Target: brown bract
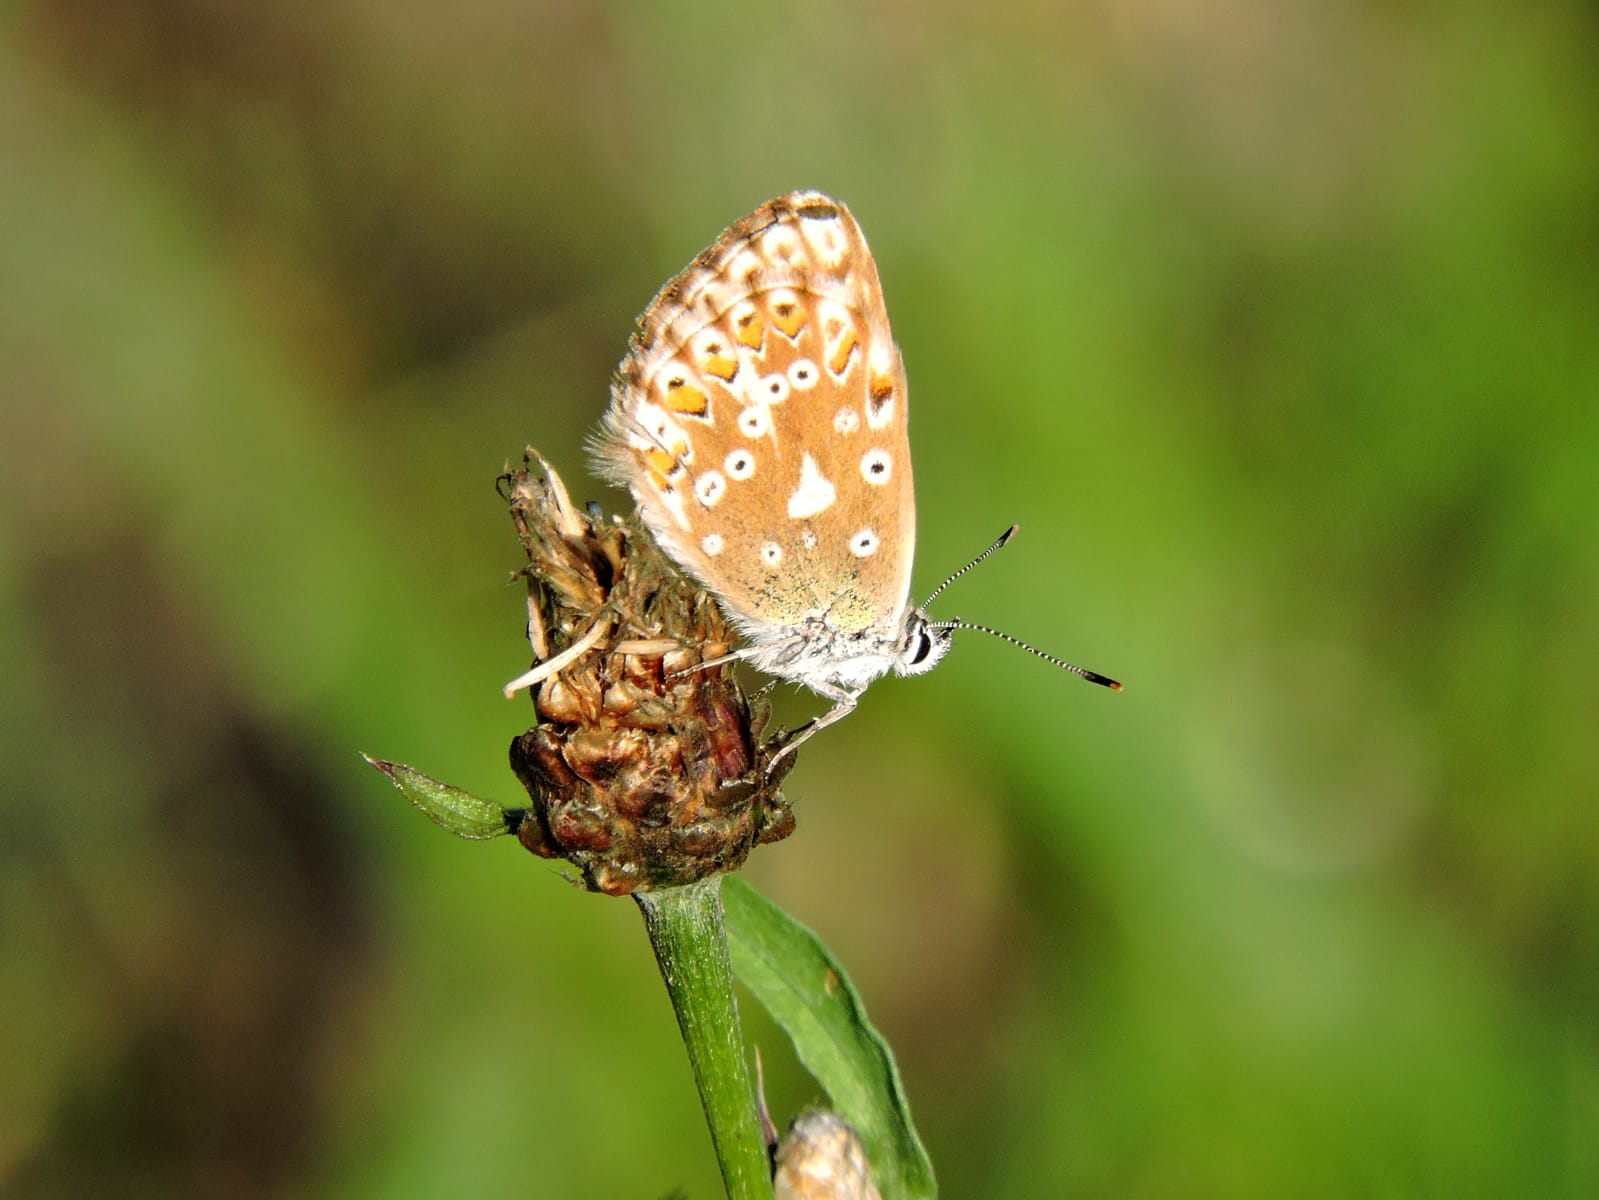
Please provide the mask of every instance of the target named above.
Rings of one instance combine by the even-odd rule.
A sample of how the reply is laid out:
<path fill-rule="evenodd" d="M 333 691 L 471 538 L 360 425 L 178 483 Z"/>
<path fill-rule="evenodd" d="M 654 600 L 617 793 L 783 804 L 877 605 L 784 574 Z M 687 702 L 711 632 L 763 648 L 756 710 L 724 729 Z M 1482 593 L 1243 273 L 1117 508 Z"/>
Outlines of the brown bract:
<path fill-rule="evenodd" d="M 780 840 L 793 831 L 794 817 L 778 786 L 794 760 L 789 755 L 767 772 L 781 739 L 759 740 L 759 725 L 729 666 L 690 669 L 727 651 L 734 636 L 712 599 L 676 570 L 634 518 L 602 518 L 574 507 L 558 474 L 530 451 L 522 466 L 499 481 L 528 558 L 529 635 L 538 661 L 554 668 L 531 684 L 538 724 L 511 743 L 511 764 L 533 800 L 516 833 L 532 853 L 574 863 L 589 889 L 613 895 L 682 884 L 739 867 L 755 844 Z"/>

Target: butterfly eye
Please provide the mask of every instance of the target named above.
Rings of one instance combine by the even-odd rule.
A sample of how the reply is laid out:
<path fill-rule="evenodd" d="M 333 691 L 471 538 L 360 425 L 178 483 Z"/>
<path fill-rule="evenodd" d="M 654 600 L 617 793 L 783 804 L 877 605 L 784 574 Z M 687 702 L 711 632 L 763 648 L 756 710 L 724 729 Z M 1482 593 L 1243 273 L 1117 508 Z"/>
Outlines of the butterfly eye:
<path fill-rule="evenodd" d="M 918 675 L 931 670 L 946 654 L 950 645 L 950 635 L 948 631 L 930 629 L 918 620 L 908 632 L 895 669 L 899 675 Z"/>

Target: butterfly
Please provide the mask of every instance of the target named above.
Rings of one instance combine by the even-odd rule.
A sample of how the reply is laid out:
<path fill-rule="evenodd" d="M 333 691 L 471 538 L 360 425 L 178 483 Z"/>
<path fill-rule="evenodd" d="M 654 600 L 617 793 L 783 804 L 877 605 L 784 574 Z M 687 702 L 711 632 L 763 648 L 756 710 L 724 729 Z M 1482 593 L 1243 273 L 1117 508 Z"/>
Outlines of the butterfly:
<path fill-rule="evenodd" d="M 612 383 L 610 404 L 593 447 L 600 472 L 632 493 L 646 527 L 677 565 L 713 595 L 746 645 L 716 662 L 739 660 L 778 678 L 801 683 L 833 705 L 786 745 L 782 753 L 851 712 L 868 685 L 889 673 L 920 676 L 944 659 L 957 627 L 1005 634 L 961 621 L 934 621 L 910 597 L 916 523 L 904 364 L 892 337 L 878 271 L 859 226 L 844 205 L 812 190 L 774 198 L 728 228 L 658 293 L 642 314 Z M 1087 679 L 1119 690 L 1121 684 L 1016 643 Z M 930 596 L 1005 543 L 1014 528 Z"/>

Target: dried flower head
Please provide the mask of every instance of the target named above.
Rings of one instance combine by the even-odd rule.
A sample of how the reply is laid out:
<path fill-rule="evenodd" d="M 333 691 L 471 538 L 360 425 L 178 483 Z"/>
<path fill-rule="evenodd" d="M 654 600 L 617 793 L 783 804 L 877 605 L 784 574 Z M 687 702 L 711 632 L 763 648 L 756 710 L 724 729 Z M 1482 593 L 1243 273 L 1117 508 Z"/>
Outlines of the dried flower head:
<path fill-rule="evenodd" d="M 756 843 L 780 840 L 792 831 L 795 819 L 778 786 L 794 757 L 774 762 L 781 740 L 760 741 L 751 708 L 728 666 L 699 666 L 728 652 L 733 635 L 713 600 L 675 569 L 635 518 L 607 518 L 575 507 L 556 471 L 530 451 L 522 467 L 501 477 L 501 487 L 528 558 L 528 632 L 538 664 L 505 689 L 531 688 L 539 723 L 511 743 L 511 764 L 533 800 L 516 833 L 532 853 L 573 862 L 589 888 L 612 895 L 682 884 L 740 866 Z"/>

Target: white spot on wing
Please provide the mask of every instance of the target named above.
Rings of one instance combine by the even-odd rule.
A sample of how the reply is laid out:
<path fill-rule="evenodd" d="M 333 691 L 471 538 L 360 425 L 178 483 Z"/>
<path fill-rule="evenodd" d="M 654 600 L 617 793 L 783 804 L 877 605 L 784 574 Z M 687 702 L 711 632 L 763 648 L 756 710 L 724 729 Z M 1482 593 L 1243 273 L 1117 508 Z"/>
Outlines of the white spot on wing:
<path fill-rule="evenodd" d="M 681 528 L 686 529 L 690 528 L 690 523 L 682 495 L 674 489 L 656 493 L 658 499 L 667 509 Z"/>
<path fill-rule="evenodd" d="M 738 419 L 739 429 L 749 438 L 759 438 L 771 431 L 771 421 L 769 413 L 765 408 L 758 406 L 749 406 L 741 412 Z"/>
<path fill-rule="evenodd" d="M 755 474 L 756 466 L 754 455 L 748 450 L 738 449 L 728 453 L 723 465 L 729 478 L 740 481 L 749 479 Z"/>
<path fill-rule="evenodd" d="M 782 266 L 792 265 L 803 257 L 804 252 L 799 240 L 792 229 L 783 225 L 775 225 L 760 235 L 758 250 L 772 263 Z"/>
<path fill-rule="evenodd" d="M 776 542 L 767 542 L 762 545 L 759 552 L 762 563 L 768 567 L 775 567 L 780 564 L 783 556 L 782 548 Z"/>
<path fill-rule="evenodd" d="M 762 378 L 751 386 L 751 399 L 758 403 L 771 404 L 780 404 L 789 397 L 791 386 L 788 377 L 779 373 L 773 373 Z"/>
<path fill-rule="evenodd" d="M 857 557 L 864 558 L 869 557 L 876 552 L 880 544 L 880 540 L 875 532 L 869 528 L 863 528 L 852 535 L 849 541 L 850 552 Z"/>
<path fill-rule="evenodd" d="M 694 349 L 695 357 L 702 361 L 713 356 L 725 356 L 730 354 L 726 339 L 718 329 L 706 329 L 695 338 Z"/>
<path fill-rule="evenodd" d="M 735 280 L 730 280 L 713 276 L 706 279 L 694 298 L 696 302 L 705 305 L 712 312 L 718 315 L 724 313 L 736 296 L 742 293 L 742 286 Z"/>
<path fill-rule="evenodd" d="M 694 488 L 696 496 L 703 505 L 708 508 L 712 507 L 722 498 L 726 491 L 726 481 L 720 472 L 712 470 L 704 473 L 696 479 Z"/>
<path fill-rule="evenodd" d="M 886 485 L 892 474 L 892 458 L 887 451 L 877 448 L 867 451 L 861 460 L 861 473 L 866 482 L 875 485 Z"/>
<path fill-rule="evenodd" d="M 720 534 L 714 532 L 706 535 L 701 541 L 701 548 L 708 557 L 714 557 L 720 554 L 724 548 L 724 541 Z"/>
<path fill-rule="evenodd" d="M 763 262 L 753 250 L 745 246 L 729 262 L 726 268 L 727 273 L 741 287 L 748 287 L 752 276 L 757 276 L 764 268 Z"/>
<path fill-rule="evenodd" d="M 812 455 L 806 453 L 803 459 L 799 484 L 789 499 L 787 509 L 789 517 L 793 519 L 803 519 L 815 516 L 828 508 L 836 499 L 836 490 L 833 484 L 823 476 Z"/>
<path fill-rule="evenodd" d="M 825 220 L 807 220 L 801 224 L 800 229 L 811 250 L 813 258 L 823 267 L 831 270 L 839 268 L 847 252 L 847 245 L 837 218 Z"/>
<path fill-rule="evenodd" d="M 640 401 L 635 414 L 638 424 L 663 447 L 667 445 L 672 433 L 681 436 L 681 431 L 671 419 L 663 408 L 647 401 Z"/>

